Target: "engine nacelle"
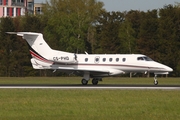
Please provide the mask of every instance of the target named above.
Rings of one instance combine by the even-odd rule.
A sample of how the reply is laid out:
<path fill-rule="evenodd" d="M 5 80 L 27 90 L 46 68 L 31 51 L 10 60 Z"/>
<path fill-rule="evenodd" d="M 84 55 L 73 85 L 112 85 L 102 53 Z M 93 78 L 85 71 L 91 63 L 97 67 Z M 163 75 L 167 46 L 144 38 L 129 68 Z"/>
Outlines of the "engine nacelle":
<path fill-rule="evenodd" d="M 74 54 L 63 54 L 55 56 L 54 56 L 49 59 L 50 60 L 54 62 L 61 63 L 68 63 L 66 64 L 71 63 L 76 63 L 77 62 L 76 57 L 76 55 Z"/>

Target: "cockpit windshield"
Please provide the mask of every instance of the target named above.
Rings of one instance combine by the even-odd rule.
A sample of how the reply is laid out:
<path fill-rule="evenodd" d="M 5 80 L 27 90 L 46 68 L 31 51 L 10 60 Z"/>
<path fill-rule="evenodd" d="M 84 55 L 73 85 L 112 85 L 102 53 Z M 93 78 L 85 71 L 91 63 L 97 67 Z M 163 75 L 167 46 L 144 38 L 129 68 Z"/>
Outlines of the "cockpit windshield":
<path fill-rule="evenodd" d="M 138 57 L 137 59 L 138 61 L 142 60 L 147 61 L 154 61 L 152 59 L 146 56 L 141 56 L 143 57 Z"/>

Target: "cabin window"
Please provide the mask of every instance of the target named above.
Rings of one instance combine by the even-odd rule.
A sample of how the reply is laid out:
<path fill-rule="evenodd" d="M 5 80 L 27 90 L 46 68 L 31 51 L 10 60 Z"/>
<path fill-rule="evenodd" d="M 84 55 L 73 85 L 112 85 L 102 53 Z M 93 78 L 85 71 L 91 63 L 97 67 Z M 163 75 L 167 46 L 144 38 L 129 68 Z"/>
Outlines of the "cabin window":
<path fill-rule="evenodd" d="M 113 59 L 111 58 L 109 58 L 109 60 L 111 63 Z"/>
<path fill-rule="evenodd" d="M 95 57 L 95 63 L 99 63 L 99 61 L 100 57 L 96 56 L 98 57 Z"/>
<path fill-rule="evenodd" d="M 126 60 L 126 58 L 123 58 L 122 61 L 125 62 Z"/>
<path fill-rule="evenodd" d="M 95 58 L 95 61 L 98 62 L 99 60 L 99 58 Z"/>
<path fill-rule="evenodd" d="M 106 58 L 103 58 L 103 62 L 107 61 L 106 60 Z"/>
<path fill-rule="evenodd" d="M 116 62 L 120 61 L 119 60 L 119 58 L 116 58 Z"/>
<path fill-rule="evenodd" d="M 88 58 L 85 58 L 85 62 L 88 62 Z"/>

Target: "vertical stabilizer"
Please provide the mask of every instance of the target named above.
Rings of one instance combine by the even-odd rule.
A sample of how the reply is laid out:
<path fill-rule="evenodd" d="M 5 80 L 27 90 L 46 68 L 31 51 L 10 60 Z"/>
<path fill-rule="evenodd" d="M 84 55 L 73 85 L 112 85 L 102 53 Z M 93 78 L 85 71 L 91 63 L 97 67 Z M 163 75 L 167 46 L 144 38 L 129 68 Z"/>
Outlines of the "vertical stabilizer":
<path fill-rule="evenodd" d="M 40 33 L 24 32 L 7 32 L 10 34 L 17 34 L 18 36 L 22 36 L 22 38 L 26 40 L 29 45 L 30 49 L 30 52 L 33 57 L 38 57 L 40 59 L 44 58 L 46 59 L 49 57 L 46 55 L 50 55 L 52 53 L 52 49 L 49 46 L 45 41 L 43 38 L 43 35 Z"/>
<path fill-rule="evenodd" d="M 72 53 L 64 52 L 65 51 L 54 50 L 50 48 L 48 44 L 47 44 L 43 38 L 43 35 L 41 33 L 25 32 L 6 32 L 9 34 L 15 34 L 22 37 L 22 38 L 26 40 L 29 46 L 31 56 L 32 56 L 31 62 L 33 66 L 33 68 L 38 69 L 45 69 L 43 68 L 49 69 L 52 64 L 53 66 L 54 62 L 56 63 L 61 63 L 65 64 L 69 63 L 73 64 L 77 62 L 77 58 L 76 54 Z"/>

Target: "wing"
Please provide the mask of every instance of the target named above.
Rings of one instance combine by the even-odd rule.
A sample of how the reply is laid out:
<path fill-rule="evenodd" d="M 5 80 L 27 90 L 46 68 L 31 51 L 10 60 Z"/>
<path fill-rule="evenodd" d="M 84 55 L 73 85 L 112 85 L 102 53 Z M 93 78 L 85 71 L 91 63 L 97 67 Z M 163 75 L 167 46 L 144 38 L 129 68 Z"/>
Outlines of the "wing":
<path fill-rule="evenodd" d="M 75 74 L 82 75 L 86 72 L 88 72 L 89 73 L 91 77 L 97 77 L 110 76 L 117 75 L 125 73 L 124 71 L 117 69 L 112 69 L 106 68 L 108 69 L 96 67 L 91 67 L 87 68 L 89 67 L 83 68 L 79 67 L 65 66 L 61 66 L 55 65 L 51 62 L 44 61 L 38 60 L 34 58 L 32 58 L 31 61 L 32 65 L 34 69 L 50 69 L 59 70 L 64 72 L 71 73 L 73 72 Z"/>
<path fill-rule="evenodd" d="M 67 68 L 61 67 L 63 68 L 59 68 L 60 70 L 69 72 L 79 75 L 83 76 L 82 75 L 87 72 L 89 73 L 91 77 L 104 77 L 117 75 L 122 74 L 126 73 L 125 72 L 121 70 L 115 69 L 105 69 L 97 68 L 91 69 L 93 68 L 84 68 L 86 69 L 80 68 L 72 70 L 72 68 L 69 68 L 65 67 Z"/>

